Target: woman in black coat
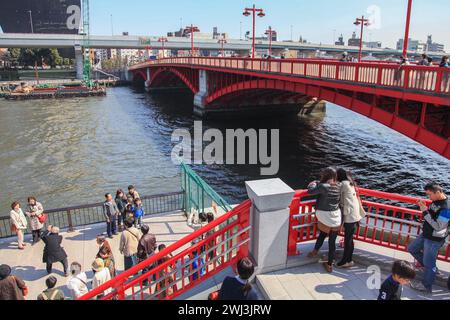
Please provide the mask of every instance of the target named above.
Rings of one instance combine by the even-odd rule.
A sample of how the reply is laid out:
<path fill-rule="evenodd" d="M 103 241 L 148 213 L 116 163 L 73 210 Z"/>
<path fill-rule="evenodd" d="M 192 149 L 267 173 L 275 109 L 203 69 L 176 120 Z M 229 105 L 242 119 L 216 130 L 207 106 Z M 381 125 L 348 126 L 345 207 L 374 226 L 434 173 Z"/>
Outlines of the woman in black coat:
<path fill-rule="evenodd" d="M 43 234 L 42 239 L 45 244 L 43 255 L 43 262 L 46 263 L 46 267 L 48 274 L 52 274 L 52 264 L 58 262 L 62 263 L 64 269 L 64 273 L 67 278 L 69 276 L 68 269 L 68 264 L 67 255 L 65 251 L 61 245 L 63 238 L 59 233 L 59 228 L 53 226 L 49 226 L 46 232 Z"/>

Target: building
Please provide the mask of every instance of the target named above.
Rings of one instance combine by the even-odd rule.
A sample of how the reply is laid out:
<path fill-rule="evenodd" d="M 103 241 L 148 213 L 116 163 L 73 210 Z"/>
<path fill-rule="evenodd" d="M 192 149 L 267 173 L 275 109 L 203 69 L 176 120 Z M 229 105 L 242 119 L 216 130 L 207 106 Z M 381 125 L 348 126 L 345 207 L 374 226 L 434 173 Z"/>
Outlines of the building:
<path fill-rule="evenodd" d="M 381 49 L 382 47 L 382 42 L 378 41 L 374 41 L 366 42 L 364 40 L 363 45 L 364 46 L 368 48 L 375 49 Z"/>
<path fill-rule="evenodd" d="M 429 37 L 429 42 L 431 39 L 430 48 L 428 43 L 422 42 L 420 40 L 416 40 L 412 39 L 409 38 L 408 43 L 408 51 L 416 52 L 420 52 L 433 51 L 435 50 L 429 50 L 432 49 L 441 48 L 443 52 L 444 47 L 443 45 L 437 44 L 432 43 L 432 39 L 430 38 Z M 396 49 L 400 51 L 403 51 L 404 39 L 399 39 L 397 43 Z M 433 44 L 437 46 L 435 48 Z"/>
<path fill-rule="evenodd" d="M 445 48 L 444 44 L 441 44 L 433 42 L 432 37 L 432 35 L 428 35 L 427 40 L 427 51 L 434 52 L 445 52 Z"/>
<path fill-rule="evenodd" d="M 335 45 L 340 46 L 344 46 L 345 44 L 343 35 L 341 34 L 339 38 L 337 39 L 339 40 L 335 42 Z"/>
<path fill-rule="evenodd" d="M 360 47 L 360 43 L 361 39 L 356 37 L 356 32 L 353 32 L 352 36 L 348 41 L 348 46 Z"/>

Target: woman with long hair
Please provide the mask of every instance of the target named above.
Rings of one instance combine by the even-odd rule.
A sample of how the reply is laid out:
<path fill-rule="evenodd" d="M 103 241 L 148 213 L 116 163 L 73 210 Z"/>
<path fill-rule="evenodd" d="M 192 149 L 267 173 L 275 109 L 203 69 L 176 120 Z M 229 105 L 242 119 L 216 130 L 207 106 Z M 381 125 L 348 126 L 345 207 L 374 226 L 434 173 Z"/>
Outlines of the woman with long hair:
<path fill-rule="evenodd" d="M 345 238 L 344 254 L 341 261 L 337 265 L 338 267 L 345 268 L 349 268 L 354 265 L 353 261 L 354 243 L 353 238 L 358 229 L 359 224 L 363 217 L 362 206 L 356 190 L 357 186 L 354 180 L 353 180 L 351 172 L 343 169 L 338 169 L 337 176 L 338 182 L 342 183 L 341 190 L 341 199 L 340 204 L 343 215 L 344 222 Z"/>
<path fill-rule="evenodd" d="M 325 262 L 323 265 L 327 272 L 331 273 L 333 270 L 333 265 L 335 257 L 336 245 L 336 240 L 342 223 L 341 212 L 339 207 L 340 201 L 341 184 L 337 180 L 337 171 L 333 168 L 327 168 L 322 172 L 320 181 L 315 181 L 309 184 L 308 189 L 310 195 L 317 196 L 316 209 L 316 213 L 315 214 L 318 220 L 318 226 L 320 233 L 313 251 L 308 254 L 308 257 L 313 258 L 317 256 L 326 238 L 329 237 L 329 245 L 328 262 Z"/>

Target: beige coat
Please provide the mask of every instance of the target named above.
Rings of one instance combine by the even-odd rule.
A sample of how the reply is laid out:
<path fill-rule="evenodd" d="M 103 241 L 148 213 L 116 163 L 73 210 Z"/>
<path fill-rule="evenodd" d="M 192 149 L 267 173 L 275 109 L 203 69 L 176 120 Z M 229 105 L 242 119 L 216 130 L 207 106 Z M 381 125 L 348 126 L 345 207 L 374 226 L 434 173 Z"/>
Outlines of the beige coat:
<path fill-rule="evenodd" d="M 344 219 L 344 223 L 355 223 L 361 221 L 362 217 L 360 210 L 360 204 L 358 196 L 355 187 L 351 185 L 349 181 L 343 181 L 341 189 L 341 198 L 340 203 Z"/>
<path fill-rule="evenodd" d="M 120 240 L 120 245 L 119 247 L 120 253 L 127 257 L 137 254 L 138 248 L 138 243 L 142 236 L 142 232 L 136 228 L 134 226 L 123 231 Z"/>
<path fill-rule="evenodd" d="M 28 206 L 26 213 L 26 214 L 30 219 L 30 224 L 31 228 L 33 231 L 40 230 L 45 226 L 41 223 L 40 224 L 38 217 L 42 215 L 44 211 L 42 204 L 38 202 L 37 201 L 35 206 Z"/>
<path fill-rule="evenodd" d="M 17 212 L 13 210 L 10 213 L 10 221 L 11 225 L 16 225 L 14 226 L 18 229 L 23 229 L 21 230 L 27 229 L 28 223 L 24 214 L 22 210 L 20 209 L 19 208 L 19 212 Z"/>

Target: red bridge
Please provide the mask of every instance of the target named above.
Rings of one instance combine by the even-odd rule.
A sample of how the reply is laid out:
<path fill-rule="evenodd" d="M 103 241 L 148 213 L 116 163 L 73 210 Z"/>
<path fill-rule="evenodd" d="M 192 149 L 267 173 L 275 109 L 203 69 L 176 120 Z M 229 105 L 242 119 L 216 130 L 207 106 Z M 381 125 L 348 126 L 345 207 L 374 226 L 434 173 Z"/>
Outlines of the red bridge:
<path fill-rule="evenodd" d="M 449 123 L 450 105 L 450 69 L 446 68 L 415 66 L 401 66 L 391 63 L 352 63 L 329 60 L 297 59 L 280 59 L 272 60 L 240 58 L 178 57 L 146 62 L 130 67 L 134 80 L 144 82 L 147 88 L 161 88 L 185 86 L 191 90 L 195 96 L 194 101 L 194 113 L 204 116 L 210 113 L 227 111 L 236 111 L 247 108 L 253 111 L 267 107 L 273 110 L 302 105 L 312 101 L 324 100 L 338 105 L 370 118 L 399 132 L 450 159 L 450 127 Z"/>

